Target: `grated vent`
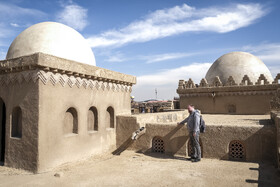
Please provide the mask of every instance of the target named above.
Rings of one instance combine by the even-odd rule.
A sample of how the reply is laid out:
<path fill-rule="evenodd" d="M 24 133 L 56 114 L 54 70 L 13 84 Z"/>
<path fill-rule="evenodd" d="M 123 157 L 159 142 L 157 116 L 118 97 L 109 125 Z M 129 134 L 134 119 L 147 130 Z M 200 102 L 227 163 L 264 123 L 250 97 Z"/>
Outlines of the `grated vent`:
<path fill-rule="evenodd" d="M 154 137 L 153 140 L 152 144 L 152 148 L 153 152 L 159 153 L 163 153 L 165 152 L 165 148 L 163 139 L 160 137 Z"/>
<path fill-rule="evenodd" d="M 229 145 L 229 158 L 233 160 L 245 160 L 245 147 L 243 143 L 239 141 L 235 140 L 233 141 L 231 141 Z"/>

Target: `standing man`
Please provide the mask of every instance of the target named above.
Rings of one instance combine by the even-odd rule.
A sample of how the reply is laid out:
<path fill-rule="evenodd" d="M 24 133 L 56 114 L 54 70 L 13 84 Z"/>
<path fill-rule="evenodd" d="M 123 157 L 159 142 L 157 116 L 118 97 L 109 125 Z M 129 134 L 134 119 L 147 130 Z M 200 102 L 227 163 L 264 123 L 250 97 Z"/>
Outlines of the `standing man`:
<path fill-rule="evenodd" d="M 187 128 L 189 132 L 190 140 L 190 144 L 192 148 L 193 151 L 190 160 L 193 162 L 199 162 L 201 159 L 201 150 L 199 142 L 200 126 L 200 112 L 199 110 L 195 110 L 194 106 L 190 104 L 188 107 L 189 116 L 181 122 L 178 123 L 178 125 L 182 125 L 186 123 L 187 123 Z"/>

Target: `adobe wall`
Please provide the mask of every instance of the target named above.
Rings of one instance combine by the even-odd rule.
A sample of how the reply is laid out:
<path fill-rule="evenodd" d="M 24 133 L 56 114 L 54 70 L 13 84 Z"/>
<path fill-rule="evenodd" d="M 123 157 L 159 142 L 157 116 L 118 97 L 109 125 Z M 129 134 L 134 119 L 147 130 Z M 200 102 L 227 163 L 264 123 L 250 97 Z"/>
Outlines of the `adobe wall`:
<path fill-rule="evenodd" d="M 253 115 L 253 117 L 241 116 L 229 116 L 230 118 L 235 117 L 235 119 L 225 119 L 219 122 L 220 115 L 203 115 L 207 125 L 206 133 L 202 133 L 200 137 L 203 149 L 203 158 L 229 159 L 229 145 L 231 141 L 236 140 L 240 141 L 244 144 L 246 161 L 252 161 L 256 162 L 264 160 L 275 160 L 275 156 L 274 152 L 276 151 L 275 136 L 275 126 L 271 124 L 269 119 L 266 115 L 263 120 L 261 115 L 257 119 Z M 165 143 L 165 154 L 186 156 L 187 148 L 189 137 L 186 126 L 178 125 L 174 122 L 168 122 L 150 123 L 147 121 L 145 125 L 146 129 L 146 133 L 137 140 L 133 142 L 129 148 L 138 152 L 152 152 L 152 144 L 153 138 L 159 136 Z M 127 137 L 117 141 L 117 146 L 121 146 L 130 138 L 133 131 L 140 127 L 138 120 L 138 116 L 134 117 L 128 116 L 118 116 L 117 131 L 117 137 Z"/>
<path fill-rule="evenodd" d="M 174 112 L 170 112 L 152 113 L 138 114 L 129 116 L 125 115 L 121 115 L 117 116 L 116 133 L 117 135 L 116 140 L 116 144 L 117 148 L 124 146 L 131 140 L 132 134 L 134 132 L 140 128 L 141 127 L 146 127 L 148 123 L 173 123 L 178 121 L 182 121 L 184 119 L 188 116 L 188 112 L 186 111 L 179 111 Z M 150 140 L 142 139 L 142 138 L 133 143 L 128 149 L 142 149 L 140 148 L 146 149 L 147 145 L 148 145 Z"/>
<path fill-rule="evenodd" d="M 32 80 L 25 81 L 24 76 L 28 77 L 28 72 L 19 72 L 14 74 L 6 75 L 0 74 L 0 97 L 4 102 L 6 106 L 6 129 L 5 152 L 5 160 L 4 164 L 5 166 L 29 170 L 35 172 L 37 171 L 38 161 L 38 85 Z M 12 110 L 18 106 L 21 108 L 22 114 L 22 137 L 20 138 L 12 137 L 11 133 L 12 129 Z"/>
<path fill-rule="evenodd" d="M 189 104 L 192 104 L 204 114 L 244 114 L 248 115 L 252 114 L 256 115 L 265 114 L 270 114 L 270 100 L 273 94 L 273 93 L 262 94 L 258 95 L 220 95 L 217 92 L 214 98 L 210 94 L 206 96 L 205 95 L 189 97 L 184 95 L 180 96 L 180 108 L 186 109 Z M 231 109 L 233 105 L 235 109 Z"/>
<path fill-rule="evenodd" d="M 116 121 L 115 116 L 124 114 L 127 115 L 131 114 L 130 102 L 130 96 L 132 85 L 136 83 L 136 77 L 119 73 L 105 69 L 76 62 L 41 53 L 36 54 L 3 61 L 0 62 L 0 84 L 10 85 L 8 90 L 1 89 L 0 94 L 7 107 L 7 117 L 11 112 L 11 107 L 18 104 L 22 107 L 23 115 L 22 125 L 23 133 L 22 140 L 10 140 L 6 141 L 7 149 L 5 157 L 7 161 L 4 163 L 8 166 L 20 168 L 36 172 L 42 172 L 50 169 L 60 164 L 77 160 L 115 148 L 116 142 L 116 136 L 115 129 Z M 88 130 L 88 123 L 92 124 L 96 117 L 89 117 L 89 111 L 90 107 L 94 107 L 97 113 L 98 129 L 92 129 Z M 68 108 L 77 112 L 77 117 L 69 116 Z M 111 118 L 107 110 L 110 109 L 114 113 Z M 70 123 L 76 124 L 77 119 L 77 130 L 75 125 L 69 126 Z M 110 127 L 110 123 L 114 123 L 114 127 Z M 8 125 L 7 132 L 11 132 Z M 69 129 L 74 131 L 68 133 Z M 5 136 L 8 138 L 9 134 Z"/>
<path fill-rule="evenodd" d="M 80 73 L 85 70 L 84 66 L 73 62 L 69 63 L 63 59 L 47 57 L 42 59 L 40 64 L 47 63 L 54 67 L 40 72 L 41 76 L 39 83 L 39 109 L 40 113 L 39 120 L 39 171 L 44 171 L 63 163 L 78 160 L 82 158 L 86 158 L 92 155 L 114 149 L 116 145 L 115 116 L 122 114 L 131 114 L 130 101 L 130 96 L 132 84 L 135 84 L 135 77 L 126 75 L 96 67 L 93 68 L 91 72 L 85 72 L 86 74 Z M 77 111 L 78 121 L 78 130 L 77 134 L 73 133 L 69 133 L 65 134 L 65 116 L 67 109 L 72 107 Z M 88 112 L 91 107 L 97 108 L 98 124 L 98 130 L 88 131 Z M 114 128 L 110 128 L 110 118 L 107 112 L 107 107 L 112 107 L 114 111 Z"/>
<path fill-rule="evenodd" d="M 39 138 L 39 172 L 56 166 L 62 163 L 73 161 L 106 151 L 114 149 L 116 144 L 116 139 L 115 128 L 110 128 L 106 117 L 107 109 L 110 105 L 114 109 L 115 115 L 122 114 L 130 114 L 130 92 L 115 92 L 104 89 L 87 89 L 67 86 L 63 87 L 59 85 L 54 86 L 50 83 L 45 85 L 40 82 L 39 89 L 40 89 L 39 96 L 40 99 L 39 104 L 40 117 L 39 118 Z M 64 117 L 67 109 L 71 107 L 76 108 L 78 115 L 78 134 L 64 134 L 63 130 L 64 126 Z M 88 131 L 88 109 L 93 106 L 97 108 L 98 116 L 98 131 Z"/>
<path fill-rule="evenodd" d="M 275 94 L 278 88 L 280 88 L 279 80 L 280 78 L 280 74 L 277 75 L 272 83 L 267 81 L 264 75 L 262 73 L 256 83 L 251 82 L 247 75 L 244 76 L 241 83 L 236 83 L 230 75 L 228 81 L 224 86 L 221 82 L 217 76 L 214 82 L 210 84 L 207 83 L 206 79 L 202 79 L 199 85 L 195 85 L 193 81 L 190 78 L 188 81 L 180 80 L 179 85 L 177 91 L 180 97 L 180 108 L 185 109 L 190 104 L 194 105 L 204 113 L 213 114 L 246 114 L 250 115 L 269 114 L 271 109 L 270 108 L 270 102 L 272 98 Z"/>
<path fill-rule="evenodd" d="M 275 153 L 277 159 L 276 160 L 278 168 L 280 169 L 280 112 L 278 111 L 275 111 L 271 112 L 271 118 L 275 124 L 276 128 L 276 143 L 277 149 Z"/>

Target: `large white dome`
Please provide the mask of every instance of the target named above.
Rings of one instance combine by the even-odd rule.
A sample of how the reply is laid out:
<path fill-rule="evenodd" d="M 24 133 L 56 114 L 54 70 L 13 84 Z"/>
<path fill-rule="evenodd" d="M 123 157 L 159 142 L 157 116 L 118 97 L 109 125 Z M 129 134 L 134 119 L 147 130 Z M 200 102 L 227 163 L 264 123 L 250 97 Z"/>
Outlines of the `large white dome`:
<path fill-rule="evenodd" d="M 14 40 L 10 46 L 7 54 L 5 59 L 10 59 L 28 55 L 40 52 L 71 60 L 95 66 L 96 64 L 94 55 L 89 45 L 82 35 L 75 30 L 63 24 L 54 22 L 43 22 L 34 25 L 28 28 L 18 35 Z"/>
<path fill-rule="evenodd" d="M 267 67 L 260 59 L 253 55 L 249 53 L 243 52 L 232 52 L 224 55 L 217 59 L 212 65 L 209 69 L 205 77 L 208 82 L 208 83 L 212 84 L 216 76 L 219 76 L 220 79 L 223 84 L 227 84 L 226 83 L 228 79 L 231 75 L 237 84 L 241 83 L 242 79 L 243 79 L 244 75 L 249 75 L 248 76 L 253 83 L 257 82 L 258 78 L 259 78 L 260 74 L 265 74 L 264 75 L 270 83 L 273 81 L 272 75 Z"/>

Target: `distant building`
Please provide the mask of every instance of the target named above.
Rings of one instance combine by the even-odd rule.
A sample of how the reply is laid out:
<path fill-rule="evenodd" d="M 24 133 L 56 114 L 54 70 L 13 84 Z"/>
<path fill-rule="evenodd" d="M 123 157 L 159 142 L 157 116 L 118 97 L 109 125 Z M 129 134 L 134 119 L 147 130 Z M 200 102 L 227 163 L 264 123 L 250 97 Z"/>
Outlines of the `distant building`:
<path fill-rule="evenodd" d="M 181 80 L 180 79 L 177 91 L 180 97 L 180 109 L 186 109 L 188 104 L 193 104 L 204 113 L 213 114 L 268 114 L 270 111 L 270 100 L 275 95 L 276 91 L 280 86 L 279 82 L 280 74 L 278 74 L 273 80 L 271 73 L 263 62 L 259 59 L 251 54 L 243 52 L 233 52 L 224 55 L 217 59 L 212 65 L 208 71 L 205 78 L 203 78 L 197 87 L 190 77 L 189 81 Z"/>
<path fill-rule="evenodd" d="M 170 100 L 165 100 L 167 101 L 161 100 L 163 101 L 159 100 L 152 99 L 150 100 L 143 101 L 137 102 L 132 102 L 131 106 L 133 115 L 134 114 L 143 113 L 151 113 L 162 112 L 175 109 L 174 108 L 174 102 Z"/>

